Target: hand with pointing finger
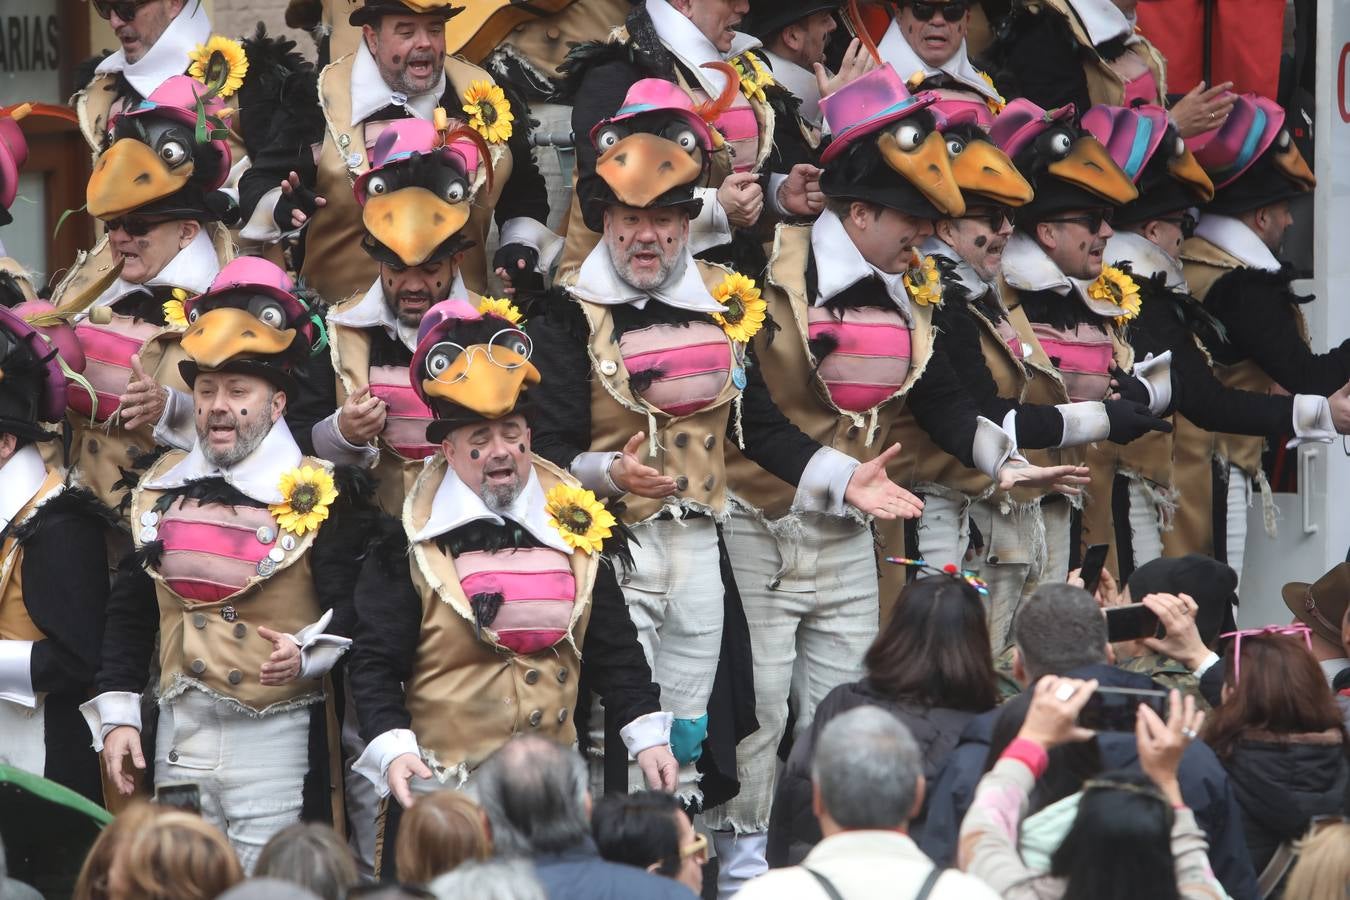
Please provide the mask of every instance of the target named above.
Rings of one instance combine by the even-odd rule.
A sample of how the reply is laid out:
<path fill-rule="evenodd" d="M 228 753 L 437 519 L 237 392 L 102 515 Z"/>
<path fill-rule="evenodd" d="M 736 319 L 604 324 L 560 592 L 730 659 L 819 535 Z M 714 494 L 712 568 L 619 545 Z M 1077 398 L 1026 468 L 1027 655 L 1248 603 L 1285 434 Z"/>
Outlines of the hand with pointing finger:
<path fill-rule="evenodd" d="M 368 385 L 347 396 L 338 413 L 337 426 L 344 440 L 353 445 L 366 444 L 382 432 L 385 426 L 387 414 L 387 406 L 382 399 L 372 394 Z"/>
<path fill-rule="evenodd" d="M 609 476 L 614 485 L 624 492 L 651 499 L 660 499 L 672 495 L 677 490 L 674 478 L 662 474 L 656 469 L 643 463 L 637 455 L 639 449 L 645 438 L 645 432 L 639 431 L 628 440 L 620 456 L 612 462 L 609 471 Z"/>
<path fill-rule="evenodd" d="M 923 508 L 923 502 L 911 493 L 890 480 L 886 472 L 886 466 L 900 451 L 901 445 L 896 442 L 872 460 L 857 466 L 846 487 L 844 497 L 845 502 L 867 515 L 885 520 L 918 518 Z"/>
<path fill-rule="evenodd" d="M 167 388 L 162 386 L 151 376 L 144 371 L 139 354 L 133 354 L 131 358 L 132 377 L 125 391 L 119 399 L 125 429 L 133 430 L 145 425 L 153 426 L 162 417 L 167 401 Z"/>
<path fill-rule="evenodd" d="M 843 56 L 838 72 L 832 75 L 820 62 L 812 65 L 821 97 L 826 97 L 875 68 L 878 64 L 870 51 L 863 47 L 859 39 L 854 38 L 848 46 Z"/>
<path fill-rule="evenodd" d="M 273 643 L 273 651 L 267 662 L 263 663 L 260 670 L 260 683 L 267 686 L 281 686 L 294 681 L 299 675 L 302 661 L 300 647 L 288 635 L 277 632 L 262 625 L 256 629 L 258 636 Z"/>

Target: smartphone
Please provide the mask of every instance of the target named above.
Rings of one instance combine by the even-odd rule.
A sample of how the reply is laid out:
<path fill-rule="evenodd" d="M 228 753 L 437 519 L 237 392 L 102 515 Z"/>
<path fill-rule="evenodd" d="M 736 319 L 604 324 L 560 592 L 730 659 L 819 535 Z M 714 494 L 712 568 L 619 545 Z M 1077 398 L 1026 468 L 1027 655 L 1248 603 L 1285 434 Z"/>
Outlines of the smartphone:
<path fill-rule="evenodd" d="M 1099 584 L 1102 570 L 1110 548 L 1110 544 L 1095 544 L 1089 546 L 1084 554 L 1080 570 L 1080 576 L 1084 582 L 1084 588 L 1089 594 L 1094 594 Z"/>
<path fill-rule="evenodd" d="M 1165 722 L 1167 715 L 1168 696 L 1166 692 L 1148 689 L 1118 688 L 1099 686 L 1079 713 L 1078 724 L 1096 731 L 1123 732 L 1133 732 L 1136 727 L 1137 707 L 1141 704 L 1149 705 Z"/>
<path fill-rule="evenodd" d="M 1137 603 L 1116 607 L 1108 607 L 1105 611 L 1108 633 L 1108 641 L 1113 643 L 1148 638 L 1160 638 L 1165 636 L 1165 631 L 1156 613 L 1142 603 Z"/>
<path fill-rule="evenodd" d="M 155 802 L 164 806 L 200 815 L 201 811 L 201 793 L 199 784 L 187 782 L 167 783 L 157 787 L 155 793 Z"/>

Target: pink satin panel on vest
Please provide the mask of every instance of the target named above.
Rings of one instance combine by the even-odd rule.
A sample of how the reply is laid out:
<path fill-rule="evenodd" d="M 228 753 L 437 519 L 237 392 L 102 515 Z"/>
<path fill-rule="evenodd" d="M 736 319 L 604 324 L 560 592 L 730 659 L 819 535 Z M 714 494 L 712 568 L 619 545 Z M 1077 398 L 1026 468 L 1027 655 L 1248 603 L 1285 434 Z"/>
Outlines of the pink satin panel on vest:
<path fill-rule="evenodd" d="M 752 170 L 756 164 L 759 147 L 759 125 L 753 108 L 744 94 L 738 93 L 731 107 L 712 123 L 722 135 L 732 151 L 733 171 L 744 172 Z M 709 99 L 701 90 L 691 90 L 691 95 L 696 105 Z"/>
<path fill-rule="evenodd" d="M 517 654 L 527 655 L 551 647 L 566 635 L 572 616 L 576 592 L 575 581 L 568 557 L 553 548 L 532 548 L 491 553 L 476 551 L 466 552 L 456 557 L 455 564 L 463 591 L 468 598 L 481 593 L 502 594 L 503 602 L 490 628 L 497 633 L 497 641 Z"/>
<path fill-rule="evenodd" d="M 98 325 L 85 321 L 76 324 L 76 333 L 85 352 L 87 362 L 84 374 L 97 392 L 98 408 L 93 414 L 96 421 L 106 421 L 117 407 L 121 395 L 126 389 L 132 375 L 130 359 L 133 354 L 138 353 L 146 341 L 159 330 L 159 326 L 126 316 L 115 315 L 107 325 Z M 91 413 L 91 399 L 85 390 L 76 389 L 68 392 L 69 408 L 87 418 Z"/>
<path fill-rule="evenodd" d="M 262 543 L 256 534 L 260 527 L 267 527 L 275 537 L 280 533 L 276 520 L 268 510 L 242 506 L 235 507 L 215 503 L 203 505 L 194 500 L 175 502 L 158 523 L 158 537 L 163 542 L 164 550 L 156 569 L 173 591 L 188 600 L 209 603 L 224 599 L 241 590 L 257 573 L 257 565 L 277 543 Z"/>
<path fill-rule="evenodd" d="M 369 381 L 371 393 L 385 401 L 388 406 L 385 426 L 381 436 L 385 443 L 404 459 L 417 460 L 434 454 L 439 447 L 427 443 L 425 435 L 427 423 L 433 418 L 431 409 L 420 400 L 411 385 L 408 368 L 392 366 L 370 366 Z"/>
<path fill-rule="evenodd" d="M 827 309 L 813 307 L 808 312 L 808 332 L 812 340 L 827 334 L 835 339 L 836 347 L 819 366 L 819 374 L 837 408 L 850 412 L 865 412 L 891 397 L 905 381 L 911 365 L 911 334 L 899 311 L 876 308 L 851 309 L 844 311 L 842 321 Z"/>
<path fill-rule="evenodd" d="M 1110 378 L 1109 372 L 1113 359 L 1113 348 L 1110 338 L 1102 329 L 1081 323 L 1073 330 L 1061 330 L 1039 323 L 1033 323 L 1032 327 L 1046 354 L 1053 360 L 1065 384 L 1071 401 L 1099 401 L 1104 399 L 1108 390 Z"/>
<path fill-rule="evenodd" d="M 640 394 L 644 400 L 672 417 L 689 415 L 705 407 L 717 397 L 729 378 L 732 361 L 729 341 L 722 329 L 713 323 L 696 322 L 687 326 L 657 325 L 626 332 L 620 337 L 619 344 L 630 378 L 656 371 L 657 375 Z"/>

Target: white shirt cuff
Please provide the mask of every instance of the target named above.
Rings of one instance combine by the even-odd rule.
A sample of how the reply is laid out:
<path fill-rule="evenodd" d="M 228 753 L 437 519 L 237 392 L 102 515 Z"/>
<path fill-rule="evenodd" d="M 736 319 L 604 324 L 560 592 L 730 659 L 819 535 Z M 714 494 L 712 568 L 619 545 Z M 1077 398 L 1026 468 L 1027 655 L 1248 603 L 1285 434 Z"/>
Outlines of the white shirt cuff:
<path fill-rule="evenodd" d="M 706 250 L 729 243 L 732 238 L 731 225 L 717 198 L 717 189 L 709 187 L 695 188 L 694 196 L 703 200 L 703 205 L 698 217 L 691 222 L 688 244 L 691 253 L 695 255 Z"/>
<path fill-rule="evenodd" d="M 588 451 L 577 454 L 572 461 L 568 470 L 586 489 L 590 490 L 600 497 L 611 498 L 622 496 L 624 492 L 610 478 L 609 471 L 614 461 L 623 455 L 617 452 L 601 451 Z"/>
<path fill-rule="evenodd" d="M 1155 416 L 1162 416 L 1171 406 L 1172 396 L 1170 367 L 1171 361 L 1171 351 L 1169 350 L 1157 356 L 1150 354 L 1141 362 L 1136 362 L 1133 368 L 1133 373 L 1144 385 L 1148 392 L 1150 412 Z"/>
<path fill-rule="evenodd" d="M 670 734 L 673 722 L 673 712 L 660 711 L 639 716 L 620 729 L 620 735 L 631 757 L 636 757 L 638 753 L 653 747 L 668 746 L 670 742 Z"/>
<path fill-rule="evenodd" d="M 82 704 L 79 708 L 89 727 L 93 740 L 93 750 L 102 752 L 104 738 L 114 727 L 129 726 L 141 731 L 141 697 L 140 693 L 124 692 L 105 692 Z"/>
<path fill-rule="evenodd" d="M 977 419 L 977 428 L 972 444 L 972 456 L 974 467 L 995 482 L 999 480 L 999 471 L 1011 459 L 1026 461 L 1017 452 L 1015 433 L 1010 433 L 1009 426 L 1015 427 L 1015 419 L 1010 424 L 1005 417 L 1005 427 L 1001 427 L 986 417 L 980 416 Z"/>
<path fill-rule="evenodd" d="M 318 621 L 307 626 L 294 634 L 285 635 L 301 648 L 301 666 L 298 679 L 317 679 L 328 673 L 350 646 L 352 642 L 350 638 L 327 634 L 323 632 L 331 620 L 333 613 L 331 609 L 324 613 Z"/>
<path fill-rule="evenodd" d="M 565 239 L 537 220 L 527 217 L 514 217 L 500 227 L 499 247 L 514 243 L 527 246 L 537 251 L 538 257 L 536 272 L 542 275 L 547 275 L 565 243 Z"/>
<path fill-rule="evenodd" d="M 1197 678 L 1201 677 L 1208 670 L 1221 661 L 1219 656 L 1215 652 L 1210 652 L 1206 657 L 1196 668 L 1192 674 Z"/>
<path fill-rule="evenodd" d="M 821 447 L 810 459 L 800 478 L 791 508 L 791 512 L 813 512 L 836 516 L 846 516 L 844 496 L 851 477 L 860 464 L 858 460 L 846 454 L 828 447 Z"/>
<path fill-rule="evenodd" d="M 341 433 L 338 423 L 339 411 L 335 411 L 311 427 L 311 437 L 316 455 L 338 465 L 351 465 L 364 468 L 373 468 L 379 460 L 379 450 L 370 444 L 355 445 L 346 440 Z"/>
<path fill-rule="evenodd" d="M 276 205 L 283 194 L 279 185 L 265 193 L 259 201 L 248 221 L 244 223 L 239 232 L 241 238 L 264 243 L 275 243 L 287 234 L 277 224 L 274 217 Z"/>
<path fill-rule="evenodd" d="M 386 774 L 389 766 L 398 756 L 410 753 L 420 758 L 420 752 L 414 732 L 408 729 L 392 729 L 379 735 L 367 745 L 363 752 L 352 765 L 353 772 L 366 778 L 375 788 L 381 798 L 387 797 L 390 791 Z"/>
<path fill-rule="evenodd" d="M 1110 433 L 1110 419 L 1102 402 L 1098 401 L 1081 401 L 1055 406 L 1062 418 L 1062 437 L 1058 447 L 1075 447 L 1106 439 Z"/>
<path fill-rule="evenodd" d="M 788 175 L 776 172 L 771 172 L 768 177 L 768 195 L 766 199 L 769 207 L 774 213 L 781 217 L 788 217 L 794 215 L 783 208 L 779 200 L 779 190 L 784 182 L 788 179 Z"/>
<path fill-rule="evenodd" d="M 160 418 L 153 428 L 152 435 L 156 443 L 176 449 L 191 451 L 196 441 L 194 407 L 191 396 L 170 387 L 165 387 L 166 395 L 165 406 Z"/>
<path fill-rule="evenodd" d="M 1327 442 L 1334 439 L 1336 432 L 1328 399 L 1322 396 L 1298 394 L 1294 396 L 1292 422 L 1295 437 L 1286 443 L 1286 449 L 1293 449 L 1305 443 L 1316 442 Z"/>
<path fill-rule="evenodd" d="M 4 700 L 32 709 L 37 706 L 37 699 L 32 687 L 31 666 L 31 655 L 34 642 L 25 640 L 0 640 L 0 700 Z"/>

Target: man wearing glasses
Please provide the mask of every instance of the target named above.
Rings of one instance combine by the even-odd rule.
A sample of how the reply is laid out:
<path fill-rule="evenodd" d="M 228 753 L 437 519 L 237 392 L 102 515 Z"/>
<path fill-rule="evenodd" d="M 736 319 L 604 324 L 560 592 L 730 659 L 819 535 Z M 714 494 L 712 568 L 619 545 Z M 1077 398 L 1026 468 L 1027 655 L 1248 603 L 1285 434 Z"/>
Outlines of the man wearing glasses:
<path fill-rule="evenodd" d="M 968 55 L 966 39 L 970 18 L 971 0 L 899 0 L 895 15 L 877 46 L 882 61 L 890 63 L 915 92 L 927 90 L 935 91 L 950 109 L 966 111 L 987 129 L 1003 104 L 1003 99 L 988 76 L 972 64 Z"/>

